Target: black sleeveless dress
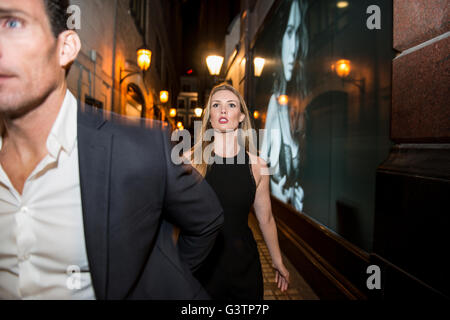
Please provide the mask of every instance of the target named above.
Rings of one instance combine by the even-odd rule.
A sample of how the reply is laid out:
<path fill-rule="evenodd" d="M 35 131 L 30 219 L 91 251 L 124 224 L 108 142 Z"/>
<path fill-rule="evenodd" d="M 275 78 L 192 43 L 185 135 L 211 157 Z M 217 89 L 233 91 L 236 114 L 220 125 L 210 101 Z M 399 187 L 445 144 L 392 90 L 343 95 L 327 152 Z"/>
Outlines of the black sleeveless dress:
<path fill-rule="evenodd" d="M 224 224 L 218 236 L 212 251 L 196 274 L 202 284 L 213 299 L 222 300 L 236 299 L 243 300 L 263 300 L 263 280 L 258 250 L 251 230 L 248 225 L 248 216 L 255 197 L 256 184 L 252 173 L 248 155 L 242 147 L 240 153 L 233 158 L 215 157 L 215 163 L 210 166 L 205 177 L 207 181 L 216 193 L 224 210 Z"/>

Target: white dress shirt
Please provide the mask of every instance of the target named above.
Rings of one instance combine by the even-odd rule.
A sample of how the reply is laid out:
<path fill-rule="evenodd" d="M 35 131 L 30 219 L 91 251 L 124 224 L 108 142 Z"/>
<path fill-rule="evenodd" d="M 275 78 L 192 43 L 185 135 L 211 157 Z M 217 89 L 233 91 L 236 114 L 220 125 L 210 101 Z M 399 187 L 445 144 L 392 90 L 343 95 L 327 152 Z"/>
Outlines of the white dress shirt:
<path fill-rule="evenodd" d="M 37 166 L 25 182 L 22 195 L 16 191 L 0 163 L 0 298 L 5 299 L 95 299 L 87 258 L 84 234 L 79 177 L 77 134 L 77 101 L 68 89 L 63 104 L 46 142 L 48 154 Z M 2 139 L 0 135 L 0 151 L 2 147 Z"/>

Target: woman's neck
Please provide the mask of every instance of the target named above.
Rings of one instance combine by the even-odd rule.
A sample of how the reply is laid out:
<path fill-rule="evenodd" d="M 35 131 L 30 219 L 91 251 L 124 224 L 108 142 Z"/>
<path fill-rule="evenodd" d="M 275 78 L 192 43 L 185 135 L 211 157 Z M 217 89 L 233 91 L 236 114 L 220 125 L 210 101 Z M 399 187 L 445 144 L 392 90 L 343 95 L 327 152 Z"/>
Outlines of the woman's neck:
<path fill-rule="evenodd" d="M 230 158 L 235 156 L 239 151 L 239 147 L 237 138 L 237 134 L 238 130 L 235 130 L 227 132 L 221 132 L 214 130 L 214 153 L 219 156 L 223 158 Z"/>

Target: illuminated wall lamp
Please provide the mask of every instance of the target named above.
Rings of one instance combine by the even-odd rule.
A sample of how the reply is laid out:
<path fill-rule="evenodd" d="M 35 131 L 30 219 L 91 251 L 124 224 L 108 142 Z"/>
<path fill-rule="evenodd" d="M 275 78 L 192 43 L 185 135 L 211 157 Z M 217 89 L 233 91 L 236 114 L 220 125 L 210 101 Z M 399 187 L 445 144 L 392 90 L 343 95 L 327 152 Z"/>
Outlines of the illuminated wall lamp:
<path fill-rule="evenodd" d="M 201 117 L 203 113 L 203 109 L 199 107 L 194 109 L 194 113 L 196 117 Z"/>
<path fill-rule="evenodd" d="M 137 62 L 139 69 L 143 72 L 147 71 L 149 68 L 151 64 L 151 59 L 152 53 L 149 49 L 143 48 L 141 48 L 137 50 Z M 120 84 L 127 78 L 130 76 L 142 73 L 139 71 L 131 71 L 120 68 Z M 124 75 L 123 76 L 124 73 L 128 73 Z"/>
<path fill-rule="evenodd" d="M 287 105 L 288 103 L 288 96 L 286 95 L 280 95 L 278 99 L 279 104 L 282 105 Z"/>
<path fill-rule="evenodd" d="M 206 61 L 208 69 L 211 75 L 219 75 L 224 59 L 223 57 L 215 55 L 211 55 L 206 58 Z"/>
<path fill-rule="evenodd" d="M 149 69 L 151 62 L 152 52 L 149 50 L 145 48 L 140 48 L 142 49 L 138 49 L 137 54 L 137 61 L 138 65 L 141 70 L 146 71 Z"/>
<path fill-rule="evenodd" d="M 354 79 L 350 77 L 349 76 L 351 72 L 352 68 L 350 60 L 345 59 L 341 59 L 337 61 L 331 66 L 332 71 L 335 72 L 338 77 L 341 78 L 343 82 L 348 82 L 353 84 L 359 88 L 361 92 L 365 92 L 365 79 Z"/>
<path fill-rule="evenodd" d="M 160 99 L 161 103 L 165 103 L 168 102 L 169 98 L 169 92 L 164 90 L 165 91 L 160 91 Z"/>
<path fill-rule="evenodd" d="M 256 77 L 260 77 L 262 73 L 265 63 L 265 59 L 263 58 L 257 57 L 255 58 L 254 59 L 254 74 Z"/>

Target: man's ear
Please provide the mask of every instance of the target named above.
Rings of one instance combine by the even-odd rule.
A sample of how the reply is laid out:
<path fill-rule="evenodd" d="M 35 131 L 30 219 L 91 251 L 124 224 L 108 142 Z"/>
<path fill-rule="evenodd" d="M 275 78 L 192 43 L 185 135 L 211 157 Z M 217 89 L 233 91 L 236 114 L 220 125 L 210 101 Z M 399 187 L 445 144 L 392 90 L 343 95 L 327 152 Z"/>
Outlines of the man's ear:
<path fill-rule="evenodd" d="M 75 61 L 81 48 L 81 41 L 78 35 L 75 31 L 71 30 L 66 30 L 60 34 L 58 38 L 59 48 L 59 54 L 60 66 L 66 69 Z"/>

